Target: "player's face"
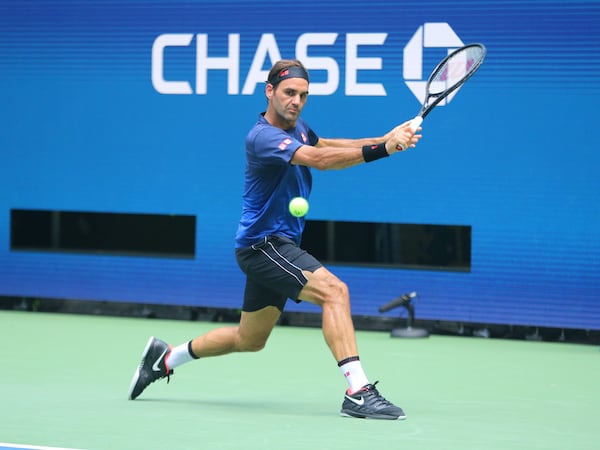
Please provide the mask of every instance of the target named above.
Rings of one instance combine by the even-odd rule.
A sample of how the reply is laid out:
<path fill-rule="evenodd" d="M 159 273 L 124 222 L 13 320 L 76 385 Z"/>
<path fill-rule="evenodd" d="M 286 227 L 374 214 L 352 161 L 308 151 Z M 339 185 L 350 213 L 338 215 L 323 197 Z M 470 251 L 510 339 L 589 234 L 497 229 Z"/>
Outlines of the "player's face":
<path fill-rule="evenodd" d="M 308 94 L 308 83 L 305 79 L 299 78 L 290 78 L 280 82 L 275 89 L 272 85 L 268 85 L 267 94 L 269 101 L 268 111 L 269 117 L 275 121 L 274 125 L 281 126 L 284 128 L 290 128 L 294 126 L 307 100 Z"/>

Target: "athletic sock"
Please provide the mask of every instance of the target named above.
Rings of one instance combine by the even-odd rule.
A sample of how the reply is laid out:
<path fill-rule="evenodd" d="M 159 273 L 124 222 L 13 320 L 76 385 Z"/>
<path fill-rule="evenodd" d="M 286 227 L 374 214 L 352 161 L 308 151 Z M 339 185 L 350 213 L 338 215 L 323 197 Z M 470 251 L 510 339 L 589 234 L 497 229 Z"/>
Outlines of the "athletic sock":
<path fill-rule="evenodd" d="M 369 382 L 365 374 L 358 356 L 353 356 L 338 362 L 338 364 L 349 385 L 348 392 L 351 394 L 359 390 L 369 383 Z"/>
<path fill-rule="evenodd" d="M 192 354 L 191 347 L 191 341 L 188 342 L 173 348 L 172 349 L 166 361 L 167 365 L 171 369 L 185 364 L 198 358 Z"/>

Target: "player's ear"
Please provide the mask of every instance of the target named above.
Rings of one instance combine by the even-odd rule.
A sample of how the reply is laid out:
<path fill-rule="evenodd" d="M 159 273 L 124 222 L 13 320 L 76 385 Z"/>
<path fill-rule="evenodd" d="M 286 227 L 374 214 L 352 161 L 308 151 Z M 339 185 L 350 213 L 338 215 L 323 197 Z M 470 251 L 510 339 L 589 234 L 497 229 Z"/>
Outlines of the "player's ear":
<path fill-rule="evenodd" d="M 267 83 L 266 85 L 265 92 L 267 99 L 270 100 L 272 96 L 274 91 L 274 87 L 271 83 Z"/>

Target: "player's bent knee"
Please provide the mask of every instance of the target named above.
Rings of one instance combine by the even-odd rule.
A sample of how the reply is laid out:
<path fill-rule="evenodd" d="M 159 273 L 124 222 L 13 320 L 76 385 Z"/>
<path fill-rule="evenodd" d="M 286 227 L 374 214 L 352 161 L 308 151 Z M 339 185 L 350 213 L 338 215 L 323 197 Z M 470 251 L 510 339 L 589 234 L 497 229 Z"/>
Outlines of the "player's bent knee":
<path fill-rule="evenodd" d="M 238 345 L 238 350 L 241 352 L 257 352 L 264 349 L 266 345 L 266 341 L 241 341 Z"/>
<path fill-rule="evenodd" d="M 308 273 L 307 277 L 309 281 L 300 294 L 299 299 L 308 301 L 323 307 L 327 305 L 335 306 L 340 305 L 349 306 L 349 289 L 346 283 L 342 281 L 323 267 L 312 273 Z"/>
<path fill-rule="evenodd" d="M 349 303 L 349 290 L 347 284 L 337 279 L 334 283 L 331 283 L 329 287 L 325 296 L 325 303 L 345 304 Z"/>
<path fill-rule="evenodd" d="M 248 345 L 244 346 L 242 351 L 247 352 L 257 352 L 262 350 L 265 348 L 265 344 L 263 343 L 261 344 Z"/>

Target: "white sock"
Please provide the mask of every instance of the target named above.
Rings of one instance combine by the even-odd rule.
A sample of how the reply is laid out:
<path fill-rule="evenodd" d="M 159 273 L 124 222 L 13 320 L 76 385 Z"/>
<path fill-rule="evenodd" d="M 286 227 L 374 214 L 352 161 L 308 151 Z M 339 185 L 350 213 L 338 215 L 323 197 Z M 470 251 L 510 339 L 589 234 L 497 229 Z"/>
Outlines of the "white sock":
<path fill-rule="evenodd" d="M 365 374 L 360 361 L 358 357 L 352 357 L 342 361 L 338 364 L 349 385 L 349 393 L 353 393 L 359 390 L 364 386 L 368 384 L 369 382 Z"/>
<path fill-rule="evenodd" d="M 190 341 L 173 348 L 172 349 L 166 361 L 167 366 L 172 369 L 181 365 L 197 359 L 196 357 L 191 354 L 191 341 Z"/>

